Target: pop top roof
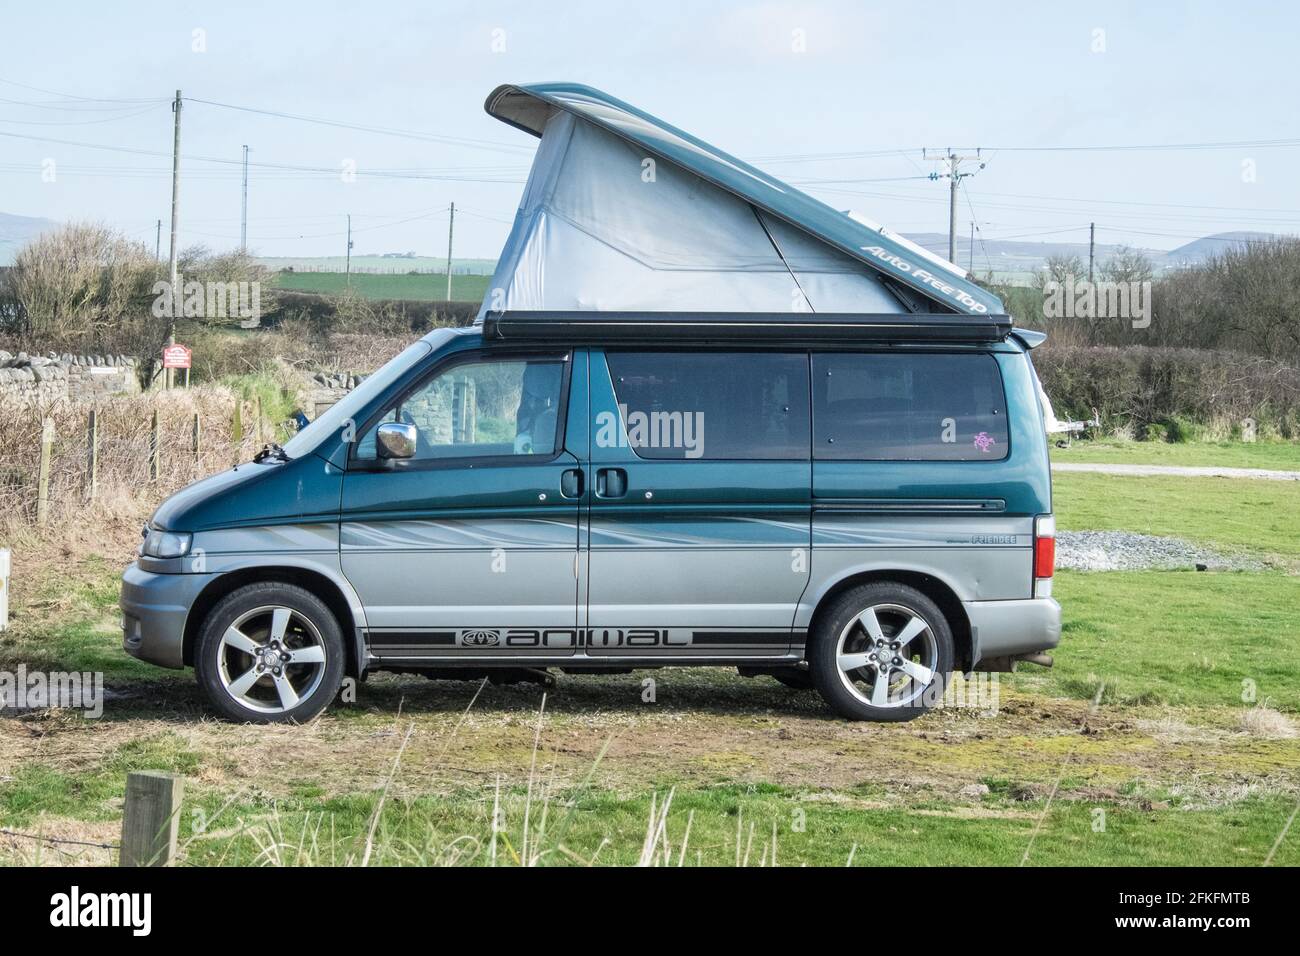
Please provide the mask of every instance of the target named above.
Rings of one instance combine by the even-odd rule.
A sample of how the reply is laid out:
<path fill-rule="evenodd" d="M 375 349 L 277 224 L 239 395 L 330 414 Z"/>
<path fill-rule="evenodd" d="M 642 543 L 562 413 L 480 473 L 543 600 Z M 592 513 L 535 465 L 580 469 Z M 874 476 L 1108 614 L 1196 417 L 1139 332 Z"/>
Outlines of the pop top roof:
<path fill-rule="evenodd" d="M 652 156 L 669 161 L 870 267 L 883 278 L 913 291 L 945 310 L 978 316 L 1003 314 L 1004 304 L 993 294 L 953 271 L 936 266 L 907 245 L 872 228 L 715 147 L 639 109 L 591 87 L 567 83 L 498 86 L 487 99 L 484 109 L 497 119 L 539 137 L 554 110 L 562 110 L 617 135 Z"/>

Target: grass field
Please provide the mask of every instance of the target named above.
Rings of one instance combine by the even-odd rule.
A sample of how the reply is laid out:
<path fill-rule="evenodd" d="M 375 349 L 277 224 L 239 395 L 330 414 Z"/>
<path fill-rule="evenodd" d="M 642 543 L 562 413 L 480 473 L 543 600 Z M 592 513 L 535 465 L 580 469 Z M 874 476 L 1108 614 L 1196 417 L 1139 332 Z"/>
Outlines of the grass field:
<path fill-rule="evenodd" d="M 1300 442 L 1259 442 L 1252 444 L 1237 442 L 1206 443 L 1132 442 L 1087 441 L 1074 443 L 1068 448 L 1051 448 L 1052 460 L 1062 462 L 1142 464 L 1159 465 L 1237 467 L 1300 471 Z"/>
<path fill-rule="evenodd" d="M 605 677 L 563 677 L 549 692 L 533 685 L 496 686 L 384 676 L 360 686 L 357 697 L 302 728 L 235 726 L 208 717 L 190 674 L 157 670 L 128 659 L 119 651 L 115 581 L 125 554 L 64 544 L 32 559 L 43 573 L 16 581 L 14 629 L 0 636 L 0 668 L 51 666 L 103 670 L 114 695 L 99 721 L 60 711 L 0 717 L 0 828 L 100 843 L 117 839 L 125 772 L 143 767 L 172 770 L 188 779 L 182 836 L 185 863 L 582 863 L 845 864 L 1043 864 L 1300 865 L 1300 834 L 1281 835 L 1300 797 L 1300 577 L 1283 570 L 1254 573 L 1137 572 L 1059 573 L 1055 585 L 1066 619 L 1056 667 L 1001 675 L 996 714 L 948 708 L 906 725 L 851 724 L 835 719 L 815 695 L 717 669 L 684 669 Z M 1128 527 L 1272 555 L 1295 554 L 1297 509 L 1269 482 L 1059 475 L 1056 508 L 1062 528 Z M 108 861 L 111 852 L 0 836 L 0 862 Z"/>
<path fill-rule="evenodd" d="M 1300 557 L 1300 483 L 1244 479 L 1172 477 L 1129 477 L 1087 473 L 1060 473 L 1053 475 L 1054 507 L 1060 527 L 1075 530 L 1123 530 L 1180 537 L 1199 543 L 1290 561 Z"/>
<path fill-rule="evenodd" d="M 447 283 L 445 274 L 394 275 L 354 273 L 350 278 L 343 273 L 325 272 L 281 272 L 276 274 L 275 286 L 279 289 L 335 295 L 341 294 L 349 287 L 364 298 L 375 300 L 390 299 L 425 301 L 443 301 L 446 297 Z M 452 278 L 452 301 L 482 301 L 490 282 L 490 276 L 454 274 Z"/>

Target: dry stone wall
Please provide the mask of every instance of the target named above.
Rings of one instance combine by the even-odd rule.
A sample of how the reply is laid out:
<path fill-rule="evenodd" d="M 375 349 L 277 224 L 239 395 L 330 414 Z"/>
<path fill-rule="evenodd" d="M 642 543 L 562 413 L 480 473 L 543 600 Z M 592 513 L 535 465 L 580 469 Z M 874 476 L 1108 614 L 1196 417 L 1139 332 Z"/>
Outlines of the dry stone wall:
<path fill-rule="evenodd" d="M 0 349 L 0 402 L 47 405 L 57 401 L 92 402 L 103 397 L 134 394 L 142 391 L 134 357 L 115 355 L 79 355 L 50 353 L 44 356 L 30 356 L 24 352 L 13 354 Z"/>

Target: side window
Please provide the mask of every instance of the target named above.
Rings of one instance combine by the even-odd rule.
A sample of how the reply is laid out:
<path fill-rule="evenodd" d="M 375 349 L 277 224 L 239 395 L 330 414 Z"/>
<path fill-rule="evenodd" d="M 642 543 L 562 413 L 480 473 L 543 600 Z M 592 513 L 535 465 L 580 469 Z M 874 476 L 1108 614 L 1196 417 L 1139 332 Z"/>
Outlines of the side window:
<path fill-rule="evenodd" d="M 438 373 L 408 394 L 380 418 L 357 443 L 357 459 L 376 458 L 375 432 L 379 424 L 396 421 L 417 427 L 417 445 L 413 460 L 471 457 L 524 456 L 552 457 L 558 447 L 564 362 L 554 357 L 531 359 L 516 358 L 459 363 Z"/>
<path fill-rule="evenodd" d="M 1008 452 L 1008 432 L 1005 397 L 996 360 L 988 354 L 817 354 L 813 357 L 814 455 L 815 459 L 968 461 L 1004 459 Z"/>
<path fill-rule="evenodd" d="M 618 352 L 606 354 L 629 445 L 637 456 L 650 459 L 806 459 L 809 453 L 808 362 L 807 354 L 735 353 Z M 616 440 L 618 422 L 597 422 L 596 442 Z"/>

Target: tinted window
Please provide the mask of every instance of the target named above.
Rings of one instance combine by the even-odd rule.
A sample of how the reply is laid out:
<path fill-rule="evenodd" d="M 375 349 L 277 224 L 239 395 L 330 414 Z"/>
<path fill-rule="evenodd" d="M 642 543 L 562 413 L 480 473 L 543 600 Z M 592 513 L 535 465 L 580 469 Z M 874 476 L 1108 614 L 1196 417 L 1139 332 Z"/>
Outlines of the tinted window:
<path fill-rule="evenodd" d="M 807 354 L 733 353 L 638 353 L 609 353 L 608 360 L 616 395 L 626 423 L 628 443 L 639 457 L 659 459 L 807 459 L 809 451 L 808 366 Z M 608 441 L 610 429 L 597 422 L 596 441 Z"/>
<path fill-rule="evenodd" d="M 358 444 L 356 458 L 375 458 L 375 431 L 382 422 L 401 422 L 416 425 L 418 437 L 414 459 L 532 455 L 548 457 L 556 453 L 564 367 L 561 360 L 550 358 L 459 363 L 439 373 L 409 393 L 366 432 Z"/>
<path fill-rule="evenodd" d="M 814 404 L 814 457 L 821 459 L 885 460 L 989 460 L 1006 458 L 1008 441 L 1005 399 L 997 363 L 990 355 L 909 354 L 815 354 L 813 360 Z"/>

